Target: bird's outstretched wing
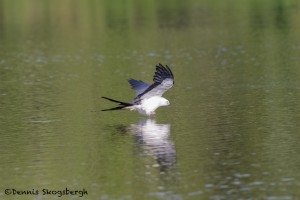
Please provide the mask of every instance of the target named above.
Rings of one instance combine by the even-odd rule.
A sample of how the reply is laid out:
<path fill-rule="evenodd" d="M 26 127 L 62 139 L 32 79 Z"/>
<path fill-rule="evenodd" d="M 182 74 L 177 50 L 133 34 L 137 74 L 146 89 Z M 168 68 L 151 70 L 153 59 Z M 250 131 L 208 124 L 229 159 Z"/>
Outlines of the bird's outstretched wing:
<path fill-rule="evenodd" d="M 140 80 L 138 80 L 130 79 L 129 81 L 128 79 L 129 84 L 130 84 L 132 89 L 137 91 L 136 97 L 137 96 L 144 92 L 150 85 L 151 84 L 148 84 Z"/>
<path fill-rule="evenodd" d="M 153 78 L 154 83 L 146 88 L 143 92 L 137 95 L 134 101 L 137 102 L 141 100 L 150 98 L 154 96 L 161 96 L 174 85 L 174 77 L 172 72 L 168 66 L 164 66 L 161 64 L 160 64 L 156 66 L 156 71 Z"/>

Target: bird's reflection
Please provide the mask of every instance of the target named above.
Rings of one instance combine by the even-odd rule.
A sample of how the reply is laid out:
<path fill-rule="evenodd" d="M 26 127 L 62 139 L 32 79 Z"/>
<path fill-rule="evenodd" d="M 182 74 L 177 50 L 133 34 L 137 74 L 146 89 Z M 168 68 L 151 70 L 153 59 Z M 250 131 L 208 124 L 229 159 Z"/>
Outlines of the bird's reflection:
<path fill-rule="evenodd" d="M 138 125 L 134 124 L 130 125 L 130 131 L 134 134 L 138 144 L 146 155 L 153 156 L 156 160 L 161 170 L 165 170 L 176 162 L 176 154 L 174 142 L 170 138 L 170 124 L 157 124 L 154 119 L 146 119 L 139 121 Z"/>

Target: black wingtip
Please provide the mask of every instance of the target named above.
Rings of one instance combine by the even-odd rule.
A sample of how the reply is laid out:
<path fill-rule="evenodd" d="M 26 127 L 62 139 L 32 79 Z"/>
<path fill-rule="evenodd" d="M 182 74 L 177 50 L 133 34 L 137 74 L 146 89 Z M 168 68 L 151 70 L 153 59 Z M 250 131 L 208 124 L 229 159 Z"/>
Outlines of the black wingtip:
<path fill-rule="evenodd" d="M 174 76 L 171 70 L 168 65 L 163 66 L 160 62 L 157 66 L 156 64 L 156 69 L 153 79 L 154 82 L 159 82 L 157 83 L 161 82 L 164 78 L 170 78 L 174 79 Z"/>
<path fill-rule="evenodd" d="M 167 64 L 166 67 L 169 72 L 174 79 L 174 76 L 171 70 Z"/>

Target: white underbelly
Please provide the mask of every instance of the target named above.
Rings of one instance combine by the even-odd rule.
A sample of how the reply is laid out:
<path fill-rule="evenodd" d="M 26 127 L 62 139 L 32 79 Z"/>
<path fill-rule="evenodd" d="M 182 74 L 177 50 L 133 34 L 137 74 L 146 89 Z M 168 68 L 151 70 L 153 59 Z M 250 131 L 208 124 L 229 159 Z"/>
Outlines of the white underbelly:
<path fill-rule="evenodd" d="M 162 97 L 160 97 L 154 96 L 156 97 L 152 97 L 148 99 L 142 100 L 140 107 L 140 109 L 138 111 L 142 114 L 151 115 L 149 114 L 154 114 L 154 112 L 157 108 L 161 106 L 160 102 Z"/>

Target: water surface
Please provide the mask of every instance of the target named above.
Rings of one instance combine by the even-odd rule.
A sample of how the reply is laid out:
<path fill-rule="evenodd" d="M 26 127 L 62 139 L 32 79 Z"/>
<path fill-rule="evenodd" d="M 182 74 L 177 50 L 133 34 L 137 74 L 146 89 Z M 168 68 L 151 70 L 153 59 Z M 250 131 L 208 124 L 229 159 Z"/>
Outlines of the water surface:
<path fill-rule="evenodd" d="M 17 4 L 13 1 L 1 0 L 0 5 L 0 149 L 0 199 L 57 199 L 59 195 L 6 195 L 4 189 L 29 190 L 41 190 L 45 188 L 51 190 L 87 190 L 88 194 L 81 199 L 296 199 L 300 198 L 300 157 L 299 133 L 300 123 L 300 67 L 299 1 L 242 1 L 232 0 L 228 2 L 210 1 L 125 1 L 121 3 L 112 1 L 28 1 Z M 130 90 L 127 80 L 131 77 L 151 83 L 155 67 L 157 63 L 168 64 L 175 75 L 175 86 L 163 96 L 170 100 L 171 106 L 159 108 L 156 116 L 149 118 L 127 111 L 101 113 L 97 111 L 115 105 L 99 97 L 106 96 L 130 102 L 136 93 Z M 75 196 L 62 196 L 62 199 L 79 198 Z"/>

